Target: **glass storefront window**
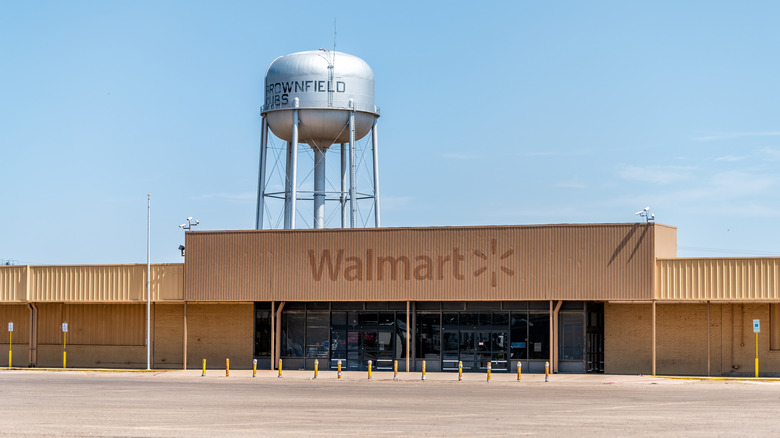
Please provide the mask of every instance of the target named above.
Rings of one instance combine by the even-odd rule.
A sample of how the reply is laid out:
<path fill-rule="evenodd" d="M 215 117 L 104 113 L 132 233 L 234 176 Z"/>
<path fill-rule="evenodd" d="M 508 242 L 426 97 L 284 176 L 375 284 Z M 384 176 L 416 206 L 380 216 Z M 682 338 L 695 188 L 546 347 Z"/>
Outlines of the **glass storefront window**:
<path fill-rule="evenodd" d="M 406 357 L 406 312 L 396 312 L 395 333 L 396 340 L 395 349 L 395 359 L 401 359 Z"/>
<path fill-rule="evenodd" d="M 284 357 L 304 357 L 305 328 L 305 313 L 301 312 L 290 312 L 283 314 L 282 351 L 281 355 Z"/>
<path fill-rule="evenodd" d="M 431 314 L 421 313 L 417 315 L 417 357 L 430 359 L 439 357 L 440 353 L 440 333 L 441 329 L 440 322 L 440 314 Z"/>
<path fill-rule="evenodd" d="M 549 313 L 529 313 L 528 322 L 528 355 L 529 359 L 550 359 L 549 351 L 550 339 L 550 317 Z"/>
<path fill-rule="evenodd" d="M 583 360 L 584 352 L 584 316 L 583 312 L 571 313 L 560 312 L 559 315 L 560 341 L 559 356 L 561 360 Z"/>
<path fill-rule="evenodd" d="M 306 342 L 306 357 L 313 357 L 322 358 L 328 356 L 329 346 L 330 317 L 329 312 L 308 312 L 307 317 Z"/>
<path fill-rule="evenodd" d="M 271 349 L 271 314 L 270 310 L 257 310 L 256 314 L 255 331 L 256 329 L 255 340 L 255 348 L 254 355 L 261 357 L 270 357 Z"/>
<path fill-rule="evenodd" d="M 525 312 L 512 312 L 510 323 L 510 334 L 511 338 L 510 353 L 510 357 L 513 359 L 527 359 L 528 328 L 527 313 Z"/>

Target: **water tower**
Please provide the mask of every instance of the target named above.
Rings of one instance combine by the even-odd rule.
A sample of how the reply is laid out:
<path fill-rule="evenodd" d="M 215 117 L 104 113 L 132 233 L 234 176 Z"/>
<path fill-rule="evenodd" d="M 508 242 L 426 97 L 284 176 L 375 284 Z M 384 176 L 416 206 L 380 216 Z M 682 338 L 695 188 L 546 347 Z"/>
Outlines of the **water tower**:
<path fill-rule="evenodd" d="M 341 228 L 357 227 L 357 200 L 371 199 L 375 226 L 380 227 L 377 120 L 380 112 L 374 104 L 374 75 L 368 64 L 360 58 L 344 53 L 321 49 L 316 51 L 306 51 L 279 57 L 270 64 L 265 77 L 265 103 L 261 111 L 262 119 L 261 145 L 256 224 L 256 229 L 262 229 L 267 198 L 283 199 L 284 229 L 296 229 L 297 201 L 313 200 L 313 228 L 325 228 L 325 201 L 338 201 L 341 209 Z M 267 176 L 269 141 L 269 129 L 272 134 L 286 143 L 284 190 L 269 190 Z M 370 132 L 371 140 L 373 188 L 357 188 L 355 143 Z M 313 151 L 313 190 L 301 190 L 298 179 L 298 144 L 307 144 Z M 333 144 L 341 144 L 340 188 L 326 189 L 326 153 Z"/>

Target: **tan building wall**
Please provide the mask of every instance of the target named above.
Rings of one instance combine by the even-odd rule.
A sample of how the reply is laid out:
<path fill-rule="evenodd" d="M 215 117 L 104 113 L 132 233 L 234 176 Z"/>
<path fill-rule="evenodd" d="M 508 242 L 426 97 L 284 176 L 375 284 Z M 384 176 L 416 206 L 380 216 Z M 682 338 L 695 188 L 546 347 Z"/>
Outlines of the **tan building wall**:
<path fill-rule="evenodd" d="M 252 368 L 254 341 L 254 305 L 250 303 L 232 303 L 230 304 L 188 304 L 187 309 L 188 331 L 188 368 L 200 368 L 203 359 L 207 359 L 207 368 L 216 369 L 224 369 L 226 357 L 230 359 L 231 368 L 240 369 Z"/>
<path fill-rule="evenodd" d="M 656 373 L 660 375 L 707 375 L 709 366 L 709 374 L 714 376 L 729 375 L 754 375 L 755 339 L 752 326 L 753 319 L 761 320 L 761 332 L 759 336 L 759 358 L 761 375 L 780 375 L 780 350 L 771 350 L 770 343 L 774 335 L 776 343 L 780 334 L 778 317 L 770 318 L 770 304 L 754 303 L 715 303 L 709 305 L 709 338 L 708 333 L 708 305 L 704 303 L 678 303 L 674 304 L 657 304 L 656 310 L 657 316 Z M 624 304 L 606 303 L 605 308 L 605 372 L 612 373 L 651 374 L 652 354 L 652 304 Z"/>

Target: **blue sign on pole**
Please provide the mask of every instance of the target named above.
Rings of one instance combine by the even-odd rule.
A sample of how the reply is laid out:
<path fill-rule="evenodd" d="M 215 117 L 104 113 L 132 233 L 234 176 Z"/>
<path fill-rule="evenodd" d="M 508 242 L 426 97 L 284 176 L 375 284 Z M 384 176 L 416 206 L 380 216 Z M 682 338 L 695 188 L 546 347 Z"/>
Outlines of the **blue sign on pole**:
<path fill-rule="evenodd" d="M 760 320 L 756 319 L 754 320 L 753 321 L 753 332 L 756 333 L 760 333 Z"/>

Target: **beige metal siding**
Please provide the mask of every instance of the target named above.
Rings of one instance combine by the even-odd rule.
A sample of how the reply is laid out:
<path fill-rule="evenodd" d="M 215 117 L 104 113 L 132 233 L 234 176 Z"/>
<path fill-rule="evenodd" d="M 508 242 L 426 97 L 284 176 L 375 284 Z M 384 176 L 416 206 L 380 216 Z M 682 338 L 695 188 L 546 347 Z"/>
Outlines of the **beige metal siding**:
<path fill-rule="evenodd" d="M 30 274 L 31 283 L 29 301 L 36 302 L 140 302 L 146 300 L 146 265 L 85 265 L 83 266 L 32 266 Z M 157 264 L 152 266 L 152 281 L 151 285 L 153 301 L 168 301 L 183 300 L 183 264 Z"/>
<path fill-rule="evenodd" d="M 332 301 L 443 300 L 652 299 L 654 224 L 632 224 L 560 225 L 528 226 L 272 231 L 192 232 L 186 234 L 185 290 L 187 301 L 250 301 L 273 300 L 301 301 L 320 300 Z"/>
<path fill-rule="evenodd" d="M 780 258 L 688 258 L 684 259 L 661 259 L 657 261 L 657 300 L 698 301 L 704 300 L 721 301 L 780 301 Z"/>
<path fill-rule="evenodd" d="M 16 345 L 29 343 L 30 323 L 30 311 L 27 305 L 23 304 L 0 304 L 0 344 L 7 344 L 9 341 L 8 322 L 14 323 L 14 329 L 11 340 L 13 345 Z"/>
<path fill-rule="evenodd" d="M 0 302 L 20 302 L 25 300 L 26 292 L 26 266 L 0 266 Z"/>

